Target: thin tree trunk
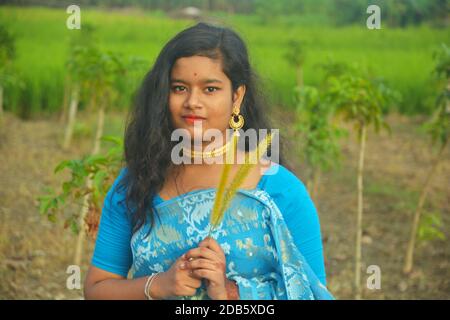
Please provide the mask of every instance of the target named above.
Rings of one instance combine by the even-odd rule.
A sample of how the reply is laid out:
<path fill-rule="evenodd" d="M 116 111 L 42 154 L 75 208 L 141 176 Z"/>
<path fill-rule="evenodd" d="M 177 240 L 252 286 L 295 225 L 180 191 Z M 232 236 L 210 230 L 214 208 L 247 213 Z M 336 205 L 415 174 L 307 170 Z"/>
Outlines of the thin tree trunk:
<path fill-rule="evenodd" d="M 86 194 L 83 198 L 83 203 L 79 218 L 78 219 L 78 225 L 81 227 L 77 236 L 75 253 L 74 258 L 75 265 L 80 266 L 81 268 L 82 256 L 82 250 L 84 242 L 85 234 L 85 218 L 89 210 L 89 204 L 90 194 Z M 87 189 L 91 189 L 93 184 L 93 178 L 90 174 L 86 184 Z"/>
<path fill-rule="evenodd" d="M 67 106 L 70 93 L 70 86 L 68 78 L 66 77 L 64 89 L 64 93 L 62 106 L 62 110 L 61 110 L 59 122 L 62 124 L 65 122 L 67 111 L 68 106 Z"/>
<path fill-rule="evenodd" d="M 89 206 L 90 192 L 84 196 L 83 201 L 83 206 L 79 218 L 78 225 L 81 226 L 80 231 L 77 236 L 75 255 L 74 260 L 76 265 L 81 266 L 82 254 L 85 236 L 85 218 L 89 210 Z M 97 127 L 93 150 L 92 150 L 91 154 L 93 155 L 97 154 L 100 150 L 101 144 L 101 138 L 103 134 L 104 122 L 104 108 L 102 103 L 100 107 L 98 112 Z M 88 178 L 86 186 L 88 190 L 92 188 L 93 184 L 93 177 L 90 175 Z"/>
<path fill-rule="evenodd" d="M 3 119 L 4 114 L 3 107 L 3 88 L 0 84 L 0 120 Z"/>
<path fill-rule="evenodd" d="M 366 139 L 366 126 L 362 124 L 360 135 L 360 146 L 359 159 L 357 181 L 357 190 L 358 194 L 357 211 L 356 238 L 355 266 L 355 299 L 361 299 L 361 254 L 362 224 L 363 208 L 363 179 L 364 159 Z"/>
<path fill-rule="evenodd" d="M 104 110 L 103 105 L 101 108 L 100 106 L 98 113 L 96 134 L 94 143 L 94 147 L 92 151 L 92 154 L 98 154 L 99 150 L 100 152 L 101 144 L 101 138 L 103 134 L 104 124 Z"/>
<path fill-rule="evenodd" d="M 303 68 L 300 64 L 298 67 L 297 65 L 297 84 L 299 89 L 301 89 L 302 88 L 304 83 L 303 78 Z"/>
<path fill-rule="evenodd" d="M 77 83 L 72 89 L 70 105 L 69 111 L 69 115 L 66 129 L 65 134 L 63 145 L 63 149 L 67 150 L 70 146 L 73 134 L 73 131 L 75 123 L 78 106 L 79 100 L 79 86 Z"/>
<path fill-rule="evenodd" d="M 421 214 L 424 204 L 430 188 L 430 183 L 436 172 L 443 154 L 446 147 L 447 143 L 442 145 L 442 146 L 426 179 L 425 184 L 422 190 L 416 210 L 414 216 L 411 228 L 410 237 L 408 244 L 407 249 L 403 271 L 406 274 L 411 273 L 413 266 L 413 262 L 415 242 Z"/>

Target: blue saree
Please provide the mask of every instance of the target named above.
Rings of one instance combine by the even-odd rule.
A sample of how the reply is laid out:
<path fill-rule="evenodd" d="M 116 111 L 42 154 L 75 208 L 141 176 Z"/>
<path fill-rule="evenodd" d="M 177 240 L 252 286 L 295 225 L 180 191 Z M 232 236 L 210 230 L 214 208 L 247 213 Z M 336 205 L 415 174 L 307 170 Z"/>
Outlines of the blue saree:
<path fill-rule="evenodd" d="M 249 190 L 241 189 L 236 195 L 219 226 L 210 234 L 221 246 L 227 258 L 227 278 L 237 281 L 241 299 L 331 299 L 331 295 L 318 279 L 296 247 L 281 214 L 264 190 Z M 148 224 L 137 231 L 132 238 L 131 245 L 133 254 L 132 277 L 141 277 L 153 273 L 167 270 L 176 259 L 208 236 L 210 225 L 209 217 L 215 198 L 216 189 L 202 189 L 164 202 L 155 207 L 161 220 L 156 219 L 155 227 L 147 238 Z M 188 299 L 207 299 L 205 287 L 201 286 L 194 297 L 184 297 Z"/>
<path fill-rule="evenodd" d="M 319 279 L 298 248 L 278 206 L 266 190 L 260 188 L 250 189 L 239 189 L 225 213 L 221 222 L 210 235 L 221 245 L 226 257 L 226 274 L 229 279 L 236 281 L 239 288 L 240 300 L 273 300 L 334 299 L 326 287 Z M 148 235 L 149 223 L 145 224 L 133 234 L 129 231 L 126 238 L 110 249 L 116 250 L 118 245 L 126 249 L 128 240 L 130 276 L 134 278 L 168 270 L 174 261 L 188 250 L 195 247 L 208 235 L 210 228 L 210 217 L 216 193 L 216 188 L 210 188 L 192 191 L 165 201 L 158 196 L 153 208 L 158 212 L 152 231 Z M 106 240 L 106 232 L 110 238 L 114 228 L 124 228 L 116 223 L 110 224 L 103 212 L 92 264 L 106 270 L 115 263 L 104 249 L 108 240 L 111 247 L 111 239 Z M 208 299 L 204 283 L 193 297 L 178 297 L 178 299 Z M 105 209 L 109 210 L 105 200 Z M 101 260 L 106 260 L 110 264 L 106 264 Z M 125 263 L 123 270 L 128 270 Z"/>

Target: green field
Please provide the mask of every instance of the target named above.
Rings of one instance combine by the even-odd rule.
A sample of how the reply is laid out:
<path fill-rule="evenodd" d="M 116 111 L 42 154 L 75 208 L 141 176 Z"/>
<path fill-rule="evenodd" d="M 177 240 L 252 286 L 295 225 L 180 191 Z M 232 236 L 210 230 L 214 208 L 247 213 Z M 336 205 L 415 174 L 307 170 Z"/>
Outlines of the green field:
<path fill-rule="evenodd" d="M 297 23 L 293 18 L 279 19 L 269 25 L 260 24 L 253 16 L 227 16 L 222 14 L 216 18 L 238 31 L 247 42 L 253 65 L 264 80 L 274 104 L 291 107 L 293 103 L 293 88 L 295 84 L 295 72 L 283 57 L 287 49 L 286 44 L 290 39 L 303 40 L 308 48 L 304 72 L 306 84 L 318 84 L 322 77 L 318 64 L 330 57 L 337 61 L 356 63 L 369 67 L 376 75 L 384 78 L 391 87 L 399 91 L 403 98 L 398 110 L 407 113 L 427 113 L 432 106 L 434 95 L 431 73 L 433 67 L 432 52 L 441 43 L 449 43 L 450 33 L 444 29 L 435 29 L 425 26 L 403 29 L 368 30 L 365 25 L 337 28 L 330 25 L 322 27 L 316 23 L 308 25 L 301 20 Z M 15 65 L 24 84 L 23 88 L 6 88 L 5 93 L 5 108 L 25 117 L 45 113 L 53 113 L 61 108 L 64 90 L 65 60 L 70 49 L 69 44 L 70 34 L 78 31 L 66 29 L 67 14 L 64 9 L 0 7 L 0 18 L 17 37 Z M 102 48 L 128 55 L 139 56 L 147 60 L 149 67 L 164 44 L 179 31 L 196 22 L 185 20 L 172 20 L 160 12 L 153 13 L 134 10 L 105 10 L 81 8 L 82 25 L 88 23 L 97 26 L 97 37 Z M 129 93 L 124 93 L 123 101 L 129 101 Z M 126 105 L 117 107 L 126 109 Z"/>

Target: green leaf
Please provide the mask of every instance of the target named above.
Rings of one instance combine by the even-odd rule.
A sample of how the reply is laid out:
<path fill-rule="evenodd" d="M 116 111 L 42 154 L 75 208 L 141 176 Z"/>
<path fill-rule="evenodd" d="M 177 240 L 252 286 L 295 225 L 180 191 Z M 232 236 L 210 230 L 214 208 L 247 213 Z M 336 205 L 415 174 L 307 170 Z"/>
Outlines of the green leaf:
<path fill-rule="evenodd" d="M 103 164 L 107 164 L 107 158 L 103 155 L 92 155 L 88 157 L 87 156 L 85 163 L 89 166 Z"/>
<path fill-rule="evenodd" d="M 64 182 L 62 188 L 63 188 L 63 192 L 66 194 L 70 193 L 70 191 L 72 188 L 72 183 L 68 182 Z"/>
<path fill-rule="evenodd" d="M 104 136 L 100 139 L 103 141 L 107 142 L 111 142 L 117 146 L 123 146 L 123 139 L 119 137 L 115 136 Z"/>
<path fill-rule="evenodd" d="M 431 241 L 436 239 L 445 240 L 445 234 L 439 229 L 442 227 L 442 223 L 441 216 L 439 212 L 426 212 L 422 217 L 419 226 L 418 235 L 419 239 L 422 243 L 425 242 Z"/>
<path fill-rule="evenodd" d="M 59 172 L 65 168 L 69 166 L 70 162 L 70 160 L 65 160 L 61 162 L 55 167 L 54 172 L 55 174 Z"/>
<path fill-rule="evenodd" d="M 50 204 L 52 197 L 50 196 L 43 196 L 38 198 L 39 202 L 39 210 L 40 214 L 45 214 L 48 212 L 50 205 Z"/>

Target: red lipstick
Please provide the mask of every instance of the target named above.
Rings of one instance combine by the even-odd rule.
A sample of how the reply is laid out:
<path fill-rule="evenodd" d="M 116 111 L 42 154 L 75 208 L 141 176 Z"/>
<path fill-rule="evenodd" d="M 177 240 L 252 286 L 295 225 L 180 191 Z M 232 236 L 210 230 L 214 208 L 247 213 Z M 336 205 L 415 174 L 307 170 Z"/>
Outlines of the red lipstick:
<path fill-rule="evenodd" d="M 183 117 L 187 123 L 192 124 L 194 124 L 194 121 L 200 121 L 205 120 L 205 118 L 195 115 L 185 115 L 187 116 L 183 116 Z"/>

